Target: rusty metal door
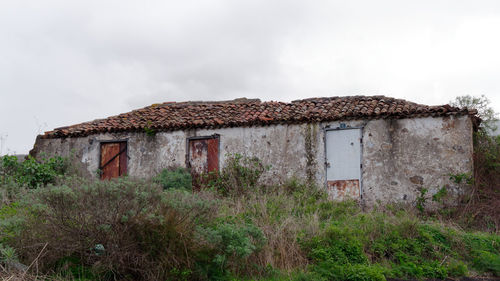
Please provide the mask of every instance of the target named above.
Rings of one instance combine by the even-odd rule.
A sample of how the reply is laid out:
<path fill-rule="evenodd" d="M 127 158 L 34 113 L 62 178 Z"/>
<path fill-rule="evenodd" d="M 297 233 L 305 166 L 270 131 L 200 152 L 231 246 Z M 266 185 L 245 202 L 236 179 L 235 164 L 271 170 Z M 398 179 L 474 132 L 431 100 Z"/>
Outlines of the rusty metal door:
<path fill-rule="evenodd" d="M 361 192 L 360 181 L 361 183 L 361 129 L 341 129 L 337 130 L 326 130 L 326 155 L 327 177 L 327 187 L 328 193 L 331 199 L 341 200 L 347 198 L 352 198 L 356 199 L 360 198 Z"/>
<path fill-rule="evenodd" d="M 101 145 L 101 158 L 100 163 L 101 179 L 109 179 L 121 176 L 126 174 L 127 170 L 127 142 L 102 142 Z"/>
<path fill-rule="evenodd" d="M 188 145 L 188 166 L 190 167 L 193 180 L 193 187 L 199 188 L 203 180 L 202 175 L 210 172 L 219 170 L 219 139 L 218 135 L 214 135 L 216 136 L 190 138 Z"/>

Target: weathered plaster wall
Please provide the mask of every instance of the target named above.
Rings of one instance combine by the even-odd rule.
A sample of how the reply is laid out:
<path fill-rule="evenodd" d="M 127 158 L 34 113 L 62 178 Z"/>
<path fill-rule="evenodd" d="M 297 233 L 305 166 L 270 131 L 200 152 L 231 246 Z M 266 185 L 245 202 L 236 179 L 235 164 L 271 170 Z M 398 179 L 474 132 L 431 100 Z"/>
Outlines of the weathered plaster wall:
<path fill-rule="evenodd" d="M 83 170 L 90 175 L 95 175 L 99 166 L 100 149 L 100 141 L 117 140 L 128 140 L 128 175 L 136 177 L 148 177 L 155 174 L 164 168 L 175 166 L 185 166 L 186 152 L 186 138 L 197 136 L 209 136 L 215 134 L 220 134 L 220 166 L 223 167 L 226 159 L 226 155 L 237 153 L 258 157 L 264 163 L 273 165 L 265 177 L 277 183 L 293 176 L 314 180 L 321 167 L 317 167 L 315 158 L 319 129 L 318 124 L 312 125 L 305 124 L 303 125 L 276 125 L 263 127 L 241 128 L 205 129 L 169 132 L 160 132 L 153 136 L 148 136 L 144 133 L 122 133 L 93 135 L 88 137 L 61 139 L 37 139 L 33 152 L 37 157 L 42 151 L 48 155 L 69 155 L 72 150 L 76 165 L 83 166 Z M 305 150 L 306 138 L 308 144 Z"/>
<path fill-rule="evenodd" d="M 429 190 L 426 197 L 430 197 L 446 184 L 452 192 L 457 192 L 457 186 L 449 180 L 449 174 L 470 173 L 473 167 L 472 156 L 473 151 L 472 136 L 472 123 L 468 117 L 430 118 L 370 121 L 364 129 L 363 138 L 363 186 L 364 202 L 369 206 L 379 202 L 399 201 L 414 202 L 419 193 L 419 189 L 425 188 Z"/>
<path fill-rule="evenodd" d="M 169 132 L 160 132 L 153 136 L 148 136 L 144 133 L 128 133 L 102 134 L 79 138 L 57 139 L 37 139 L 33 153 L 38 157 L 42 151 L 48 155 L 68 155 L 72 152 L 75 160 L 86 174 L 95 176 L 99 162 L 99 141 L 128 139 L 128 172 L 130 176 L 141 177 L 148 177 L 169 166 L 185 166 L 186 148 L 186 138 L 196 136 L 220 135 L 220 167 L 224 166 L 226 154 L 239 153 L 258 157 L 265 164 L 270 164 L 273 168 L 266 174 L 266 180 L 279 183 L 293 176 L 313 181 L 324 187 L 326 178 L 325 159 L 324 127 L 337 128 L 342 123 L 352 127 L 363 127 L 362 169 L 362 190 L 363 202 L 370 206 L 379 202 L 400 201 L 413 202 L 418 194 L 420 188 L 429 188 L 429 197 L 444 185 L 453 185 L 449 180 L 449 174 L 472 172 L 472 125 L 468 116 L 461 117 L 397 119 L 361 120 L 293 125 L 275 125 L 263 127 L 248 127 L 192 130 Z"/>

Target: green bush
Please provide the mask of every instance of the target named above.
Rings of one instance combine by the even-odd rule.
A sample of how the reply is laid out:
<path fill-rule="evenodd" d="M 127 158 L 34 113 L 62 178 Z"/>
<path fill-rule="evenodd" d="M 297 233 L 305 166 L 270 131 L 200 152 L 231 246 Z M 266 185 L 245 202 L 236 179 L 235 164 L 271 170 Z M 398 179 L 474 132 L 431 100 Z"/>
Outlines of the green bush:
<path fill-rule="evenodd" d="M 489 272 L 498 275 L 500 236 L 492 234 L 476 234 L 450 229 L 441 225 L 423 222 L 416 217 L 406 212 L 399 213 L 394 215 L 374 211 L 370 213 L 358 212 L 348 216 L 335 216 L 321 234 L 308 239 L 303 239 L 302 245 L 312 262 L 309 269 L 329 280 L 351 280 L 347 273 L 354 265 L 361 268 L 365 268 L 376 275 L 369 278 L 382 274 L 387 277 L 400 278 L 431 278 L 444 279 L 450 276 L 464 276 L 468 274 L 468 266 L 479 273 Z"/>
<path fill-rule="evenodd" d="M 41 185 L 45 176 L 36 176 L 39 168 L 26 169 L 13 158 L 3 158 L 0 171 L 3 198 L 0 207 L 0 251 L 2 260 L 19 258 L 22 263 L 29 264 L 45 249 L 36 262 L 41 273 L 56 273 L 58 280 L 77 278 L 81 280 L 371 280 L 390 278 L 412 279 L 461 277 L 471 273 L 481 275 L 499 275 L 500 238 L 497 234 L 476 232 L 455 228 L 429 217 L 419 216 L 417 211 L 400 206 L 380 206 L 370 211 L 363 211 L 357 201 L 332 202 L 328 200 L 324 190 L 295 178 L 281 185 L 266 186 L 258 182 L 266 168 L 257 159 L 236 155 L 228 158 L 228 165 L 209 183 L 215 188 L 192 193 L 190 175 L 184 169 L 172 169 L 163 171 L 151 181 L 123 178 L 106 181 L 89 180 L 65 175 L 60 161 L 27 162 L 26 167 L 44 165 L 57 175 L 54 181 L 43 188 L 27 188 L 26 174 Z"/>
<path fill-rule="evenodd" d="M 349 265 L 351 264 L 341 265 L 335 263 L 327 262 L 323 262 L 318 264 L 311 267 L 314 272 L 326 280 L 339 281 L 385 281 L 384 270 L 381 266 L 359 264 Z"/>
<path fill-rule="evenodd" d="M 49 158 L 44 158 L 39 161 L 30 156 L 22 162 L 18 162 L 17 156 L 3 156 L 0 160 L 0 184 L 3 184 L 11 182 L 15 182 L 22 185 L 25 185 L 31 188 L 36 188 L 40 186 L 44 186 L 50 183 L 54 183 L 57 177 L 64 174 L 68 167 L 68 159 L 57 156 Z"/>
<path fill-rule="evenodd" d="M 460 261 L 452 260 L 448 265 L 448 275 L 452 277 L 458 277 L 467 276 L 468 274 L 468 268 L 466 264 L 464 262 Z"/>
<path fill-rule="evenodd" d="M 216 173 L 209 173 L 206 177 L 208 180 L 208 186 L 214 188 L 222 194 L 226 196 L 229 195 L 242 195 L 255 190 L 257 187 L 258 182 L 261 176 L 269 167 L 262 164 L 262 162 L 257 157 L 250 157 L 239 154 L 232 155 L 226 155 L 226 164 L 220 172 Z"/>
<path fill-rule="evenodd" d="M 326 281 L 327 279 L 319 274 L 315 272 L 304 272 L 300 271 L 300 272 L 293 274 L 292 278 L 291 279 L 287 279 L 285 280 L 302 281 Z"/>
<path fill-rule="evenodd" d="M 473 259 L 472 261 L 475 268 L 482 271 L 486 271 L 491 272 L 496 276 L 500 276 L 500 254 L 497 254 L 482 250 L 474 250 L 472 256 L 473 254 Z"/>
<path fill-rule="evenodd" d="M 324 279 L 329 280 L 385 280 L 384 274 L 385 270 L 380 266 L 370 265 L 368 259 L 363 250 L 363 245 L 348 228 L 331 225 L 320 237 L 314 237 L 308 241 L 303 243 L 303 245 L 309 253 L 309 256 L 314 263 L 309 268 Z"/>
<path fill-rule="evenodd" d="M 195 264 L 195 253 L 204 246 L 194 239 L 197 227 L 207 224 L 214 213 L 212 200 L 185 191 L 171 190 L 164 192 L 160 186 L 145 181 L 123 178 L 107 181 L 94 181 L 75 178 L 57 186 L 50 185 L 45 188 L 35 190 L 23 200 L 23 204 L 30 207 L 30 214 L 18 238 L 14 243 L 23 261 L 30 262 L 38 255 L 42 247 L 46 245 L 43 259 L 39 263 L 40 268 L 50 271 L 57 262 L 67 257 L 75 257 L 82 262 L 81 266 L 90 267 L 97 272 L 104 273 L 111 272 L 117 278 L 152 280 L 168 278 L 176 270 L 184 272 L 191 271 Z"/>
<path fill-rule="evenodd" d="M 8 243 L 18 238 L 22 230 L 25 221 L 27 208 L 20 206 L 19 202 L 14 202 L 12 203 L 3 205 L 0 209 L 0 243 Z"/>
<path fill-rule="evenodd" d="M 222 278 L 227 277 L 230 273 L 234 274 L 238 274 L 243 268 L 247 267 L 245 260 L 252 254 L 262 248 L 266 240 L 261 230 L 252 224 L 219 223 L 209 227 L 199 229 L 199 239 L 205 242 L 210 254 L 205 257 L 206 263 L 201 265 L 207 279 Z"/>
<path fill-rule="evenodd" d="M 178 167 L 179 168 L 164 169 L 156 176 L 153 179 L 153 181 L 161 185 L 164 190 L 171 189 L 178 189 L 187 190 L 191 191 L 192 187 L 192 179 L 191 175 L 188 170 L 184 168 Z"/>
<path fill-rule="evenodd" d="M 327 262 L 333 264 L 345 265 L 348 264 L 367 264 L 368 260 L 363 251 L 362 243 L 354 237 L 347 228 L 331 225 L 323 234 L 322 236 L 313 238 L 309 241 L 305 242 L 304 245 L 308 250 L 310 258 L 315 262 Z"/>

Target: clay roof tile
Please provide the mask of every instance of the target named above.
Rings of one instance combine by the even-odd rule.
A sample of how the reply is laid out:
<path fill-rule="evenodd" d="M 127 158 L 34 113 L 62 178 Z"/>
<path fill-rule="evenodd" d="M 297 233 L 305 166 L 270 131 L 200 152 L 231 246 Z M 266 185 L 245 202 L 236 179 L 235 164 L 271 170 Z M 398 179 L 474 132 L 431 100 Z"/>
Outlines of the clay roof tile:
<path fill-rule="evenodd" d="M 350 118 L 365 118 L 373 116 L 375 118 L 409 118 L 419 116 L 442 116 L 452 114 L 474 115 L 478 112 L 444 105 L 440 106 L 429 106 L 383 96 L 348 96 L 344 97 L 329 97 L 298 100 L 287 103 L 274 101 L 266 102 L 244 98 L 231 101 L 207 102 L 169 102 L 153 105 L 140 109 L 107 118 L 55 129 L 45 133 L 43 137 L 48 138 L 74 137 L 106 132 L 139 131 L 147 127 L 160 131 L 179 130 L 195 127 L 225 127 L 285 123 L 289 122 L 326 121 Z"/>

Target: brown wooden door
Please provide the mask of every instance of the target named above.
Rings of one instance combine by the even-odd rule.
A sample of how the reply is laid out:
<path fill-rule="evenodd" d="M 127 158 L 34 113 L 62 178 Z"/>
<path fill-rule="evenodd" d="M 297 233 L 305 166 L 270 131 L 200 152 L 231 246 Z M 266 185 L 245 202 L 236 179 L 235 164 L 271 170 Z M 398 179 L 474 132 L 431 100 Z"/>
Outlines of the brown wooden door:
<path fill-rule="evenodd" d="M 193 181 L 193 186 L 196 190 L 199 188 L 202 182 L 202 175 L 210 172 L 219 170 L 219 137 L 209 137 L 207 138 L 202 138 L 190 139 L 188 147 L 189 151 L 189 155 L 188 164 L 191 170 Z"/>
<path fill-rule="evenodd" d="M 101 175 L 101 179 L 109 179 L 118 177 L 126 174 L 127 170 L 127 142 L 107 142 L 105 143 L 101 143 L 101 158 L 100 165 Z"/>

